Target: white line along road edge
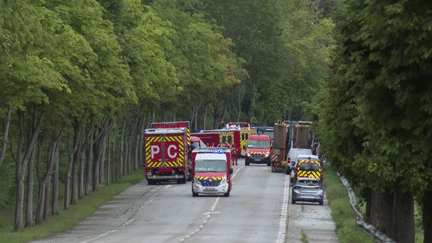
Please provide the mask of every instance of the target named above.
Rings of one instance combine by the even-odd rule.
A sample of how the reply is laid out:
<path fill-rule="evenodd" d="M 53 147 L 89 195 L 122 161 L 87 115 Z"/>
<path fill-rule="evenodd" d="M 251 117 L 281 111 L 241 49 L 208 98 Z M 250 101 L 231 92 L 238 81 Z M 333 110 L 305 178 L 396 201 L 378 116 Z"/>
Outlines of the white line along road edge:
<path fill-rule="evenodd" d="M 290 177 L 289 175 L 285 175 L 285 179 L 284 194 L 280 219 L 279 229 L 278 238 L 276 242 L 279 243 L 284 243 L 285 241 L 286 232 L 287 224 L 288 207 L 289 197 L 289 191 Z"/>

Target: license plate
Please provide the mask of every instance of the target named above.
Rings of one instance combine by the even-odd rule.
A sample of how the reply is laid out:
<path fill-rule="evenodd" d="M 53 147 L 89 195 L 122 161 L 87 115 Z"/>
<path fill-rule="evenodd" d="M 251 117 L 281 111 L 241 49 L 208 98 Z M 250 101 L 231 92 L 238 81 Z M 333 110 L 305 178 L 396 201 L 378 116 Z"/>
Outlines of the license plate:
<path fill-rule="evenodd" d="M 209 192 L 213 191 L 216 191 L 216 188 L 203 188 L 203 191 L 211 191 Z"/>

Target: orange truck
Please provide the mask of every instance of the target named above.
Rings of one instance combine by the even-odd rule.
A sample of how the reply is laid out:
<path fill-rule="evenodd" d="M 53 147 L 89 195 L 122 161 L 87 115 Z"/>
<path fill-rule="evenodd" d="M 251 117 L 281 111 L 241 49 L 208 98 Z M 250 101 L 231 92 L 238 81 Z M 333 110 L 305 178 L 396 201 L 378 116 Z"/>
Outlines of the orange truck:
<path fill-rule="evenodd" d="M 279 122 L 274 124 L 274 130 L 273 141 L 270 153 L 271 168 L 272 167 L 271 171 L 273 172 L 277 171 L 277 169 L 281 168 L 285 169 L 287 162 L 287 153 L 289 149 L 290 146 L 289 141 L 288 124 Z"/>
<path fill-rule="evenodd" d="M 145 163 L 144 163 L 146 178 L 150 186 L 158 182 L 171 181 L 177 181 L 177 183 L 186 183 L 188 175 L 188 142 L 189 134 L 186 127 L 180 128 L 158 128 L 146 129 L 144 133 L 145 155 Z"/>
<path fill-rule="evenodd" d="M 251 163 L 264 163 L 268 166 L 272 165 L 271 164 L 270 155 L 271 143 L 270 136 L 266 135 L 250 135 L 248 140 L 248 144 L 245 156 L 245 165 L 247 166 Z"/>
<path fill-rule="evenodd" d="M 281 122 L 275 123 L 274 128 L 274 134 L 271 152 L 271 156 L 272 172 L 275 172 L 279 167 L 288 173 L 293 169 L 295 169 L 290 167 L 291 158 L 287 155 L 292 148 L 301 149 L 312 149 L 313 136 L 310 129 L 312 122 L 308 121 L 285 121 Z"/>
<path fill-rule="evenodd" d="M 232 150 L 228 148 L 199 148 L 192 151 L 192 166 L 193 170 L 192 189 L 192 196 L 196 197 L 200 194 L 222 194 L 226 197 L 229 196 L 232 189 L 231 175 L 234 171 L 231 167 L 231 154 Z"/>

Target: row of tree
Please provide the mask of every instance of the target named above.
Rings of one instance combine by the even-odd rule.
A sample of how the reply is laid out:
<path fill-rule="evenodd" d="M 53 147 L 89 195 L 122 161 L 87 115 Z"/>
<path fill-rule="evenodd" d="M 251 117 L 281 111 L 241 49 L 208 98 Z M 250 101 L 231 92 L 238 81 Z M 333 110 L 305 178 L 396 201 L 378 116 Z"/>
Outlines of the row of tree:
<path fill-rule="evenodd" d="M 397 1 L 367 1 L 345 0 L 346 10 L 336 19 L 337 31 L 337 47 L 332 55 L 334 62 L 332 66 L 334 77 L 316 97 L 319 117 L 317 129 L 322 141 L 322 147 L 328 160 L 345 176 L 354 184 L 362 188 L 367 202 L 367 210 L 366 214 L 374 225 L 398 242 L 415 242 L 414 219 L 414 199 L 422 206 L 424 233 L 424 242 L 432 242 L 432 162 L 431 158 L 432 114 L 432 87 L 430 83 L 432 79 L 432 2 L 403 0 Z"/>
<path fill-rule="evenodd" d="M 143 158 L 143 130 L 153 121 L 191 120 L 193 129 L 215 127 L 223 120 L 245 120 L 257 124 L 272 123 L 276 120 L 289 117 L 294 107 L 302 107 L 301 102 L 310 102 L 313 94 L 330 75 L 324 69 L 329 61 L 328 53 L 331 42 L 332 21 L 324 18 L 317 1 L 288 0 L 275 2 L 269 0 L 235 1 L 163 0 L 146 1 L 132 0 L 88 0 L 58 1 L 0 0 L 0 111 L 4 119 L 1 135 L 0 166 L 0 206 L 15 201 L 15 231 L 42 222 L 52 214 L 59 214 L 59 183 L 65 183 L 64 208 L 68 208 L 81 198 L 138 168 Z M 305 114 L 300 108 L 299 116 Z"/>

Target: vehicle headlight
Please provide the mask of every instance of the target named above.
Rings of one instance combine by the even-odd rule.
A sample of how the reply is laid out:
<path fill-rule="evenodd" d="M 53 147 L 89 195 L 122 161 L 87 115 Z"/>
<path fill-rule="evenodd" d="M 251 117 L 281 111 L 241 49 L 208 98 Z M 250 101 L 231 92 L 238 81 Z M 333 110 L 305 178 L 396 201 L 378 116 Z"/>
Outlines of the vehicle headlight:
<path fill-rule="evenodd" d="M 224 176 L 221 182 L 221 184 L 226 184 L 227 182 L 226 183 L 227 179 L 226 176 Z"/>
<path fill-rule="evenodd" d="M 269 152 L 268 151 L 265 155 L 265 157 L 268 157 L 269 156 Z"/>
<path fill-rule="evenodd" d="M 201 185 L 201 183 L 198 179 L 196 175 L 194 178 L 194 183 L 198 185 Z"/>
<path fill-rule="evenodd" d="M 293 190 L 295 193 L 299 193 L 301 192 L 297 189 L 293 189 Z"/>

